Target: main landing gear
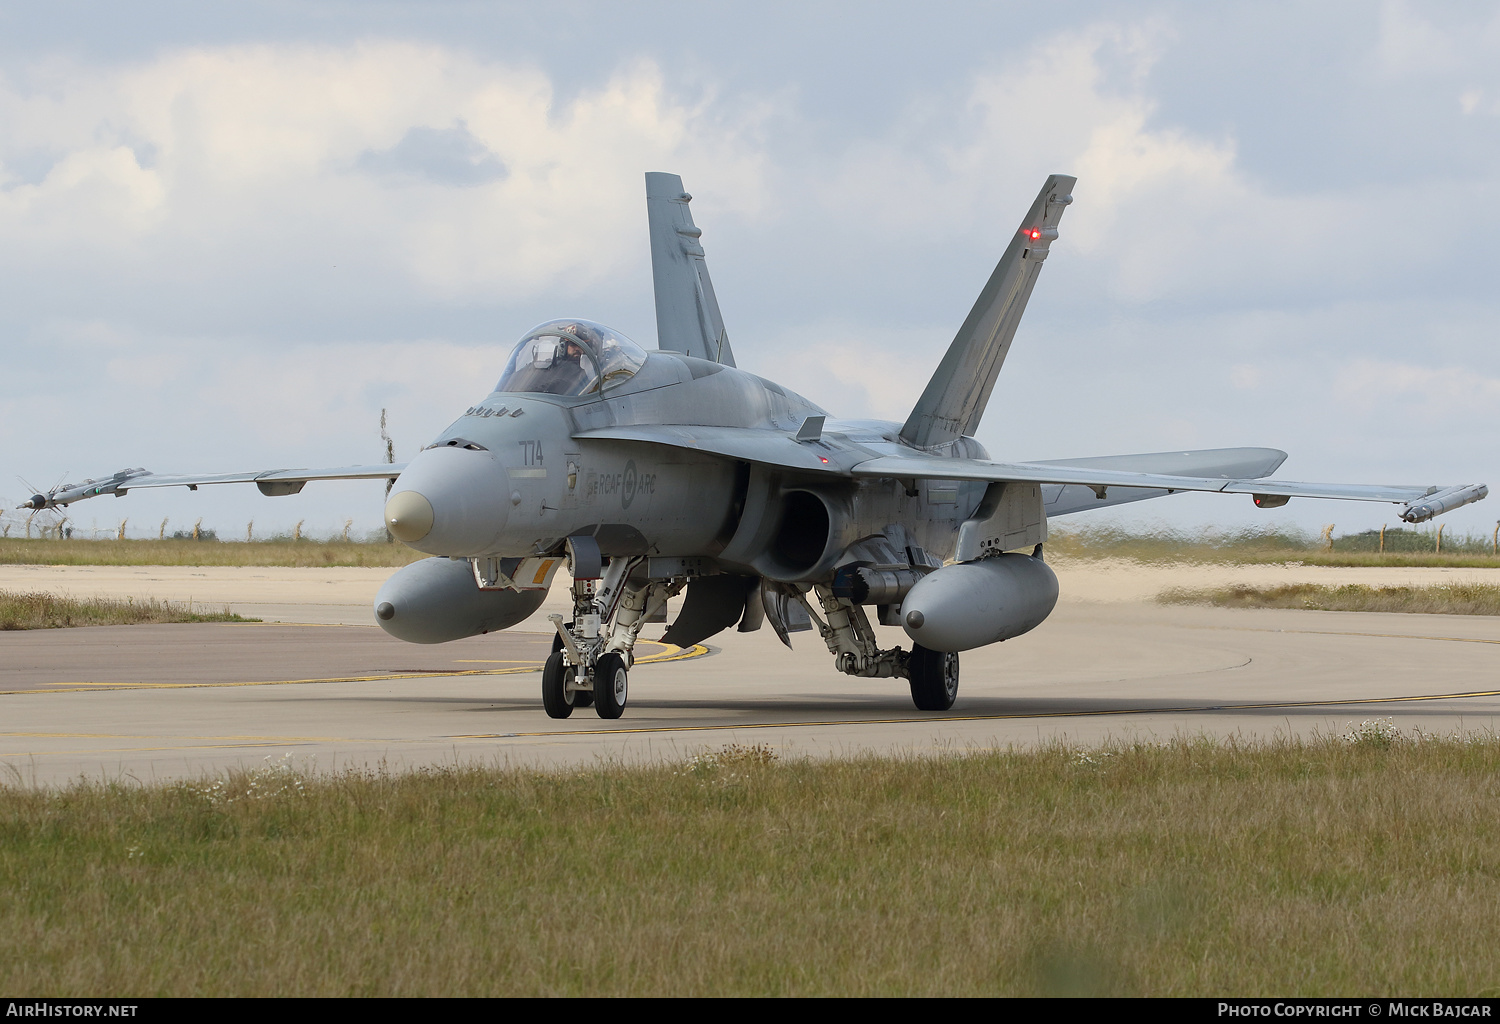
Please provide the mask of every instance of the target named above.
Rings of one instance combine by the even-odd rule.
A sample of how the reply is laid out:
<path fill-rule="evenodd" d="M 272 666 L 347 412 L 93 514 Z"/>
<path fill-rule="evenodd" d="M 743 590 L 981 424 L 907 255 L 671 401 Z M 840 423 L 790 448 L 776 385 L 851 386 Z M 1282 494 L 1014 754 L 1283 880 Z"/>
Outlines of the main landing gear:
<path fill-rule="evenodd" d="M 668 598 L 682 589 L 685 581 L 632 581 L 628 577 L 640 558 L 613 558 L 605 569 L 593 538 L 571 538 L 568 545 L 574 580 L 572 590 L 574 605 L 572 621 L 565 622 L 560 614 L 548 616 L 558 634 L 542 674 L 542 699 L 549 718 L 566 719 L 575 709 L 592 706 L 600 718 L 610 720 L 621 718 L 628 699 L 628 673 L 634 662 L 633 647 L 645 623 L 666 604 Z"/>
<path fill-rule="evenodd" d="M 799 590 L 796 596 L 816 624 L 840 671 L 852 675 L 867 677 L 903 678 L 909 679 L 913 702 L 920 711 L 947 711 L 955 704 L 959 681 L 959 655 L 955 652 L 934 651 L 915 644 L 909 653 L 899 647 L 882 651 L 863 607 L 819 585 L 813 589 L 823 613 L 820 618 L 807 595 Z"/>
<path fill-rule="evenodd" d="M 959 681 L 959 657 L 957 653 L 933 651 L 919 645 L 915 645 L 907 660 L 907 667 L 912 698 L 917 709 L 924 711 L 946 711 L 952 707 L 956 699 Z"/>

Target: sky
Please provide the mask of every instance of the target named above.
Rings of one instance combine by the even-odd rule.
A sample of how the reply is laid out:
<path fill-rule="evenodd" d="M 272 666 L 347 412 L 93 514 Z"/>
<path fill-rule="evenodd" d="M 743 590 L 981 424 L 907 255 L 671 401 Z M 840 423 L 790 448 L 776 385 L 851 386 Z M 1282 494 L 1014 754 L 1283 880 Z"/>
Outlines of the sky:
<path fill-rule="evenodd" d="M 655 345 L 643 171 L 683 175 L 739 365 L 799 391 L 839 416 L 904 419 L 1048 172 L 1075 174 L 1079 182 L 978 434 L 994 458 L 1016 460 L 1248 445 L 1283 448 L 1287 480 L 1500 484 L 1500 3 L 619 3 L 17 3 L 0 1 L 0 493 L 13 507 L 34 488 L 131 467 L 198 473 L 380 462 L 382 408 L 403 461 L 492 388 L 512 344 L 535 322 L 583 315 Z M 245 486 L 147 492 L 75 505 L 76 528 L 149 537 L 202 523 L 225 534 L 379 529 L 382 484 L 310 483 L 300 496 L 268 498 Z M 1073 519 L 1141 526 L 1365 530 L 1396 522 L 1395 505 L 1299 500 L 1270 512 L 1242 497 L 1182 495 Z M 1494 499 L 1445 516 L 1450 531 L 1490 534 L 1500 515 Z"/>

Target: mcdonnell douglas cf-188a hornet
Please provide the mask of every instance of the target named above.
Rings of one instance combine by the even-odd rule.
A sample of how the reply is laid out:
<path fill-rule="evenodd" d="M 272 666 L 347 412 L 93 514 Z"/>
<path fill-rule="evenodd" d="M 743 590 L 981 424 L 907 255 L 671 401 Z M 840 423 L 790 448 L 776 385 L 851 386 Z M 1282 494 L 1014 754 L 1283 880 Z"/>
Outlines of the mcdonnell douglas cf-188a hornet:
<path fill-rule="evenodd" d="M 1260 507 L 1278 507 L 1294 496 L 1400 502 L 1402 519 L 1418 523 L 1486 496 L 1486 485 L 1419 486 L 1295 483 L 1268 479 L 1287 456 L 1277 449 L 1236 448 L 1022 463 L 995 462 L 973 437 L 1076 182 L 1072 176 L 1049 176 L 905 423 L 839 420 L 782 385 L 737 369 L 682 181 L 673 174 L 648 173 L 646 183 L 658 337 L 655 352 L 598 323 L 569 317 L 539 324 L 517 342 L 493 391 L 406 464 L 207 475 L 165 475 L 134 469 L 34 496 L 26 507 L 41 509 L 139 488 L 255 482 L 264 495 L 293 494 L 315 479 L 396 479 L 384 509 L 387 528 L 401 541 L 433 556 L 396 571 L 375 597 L 374 617 L 389 634 L 414 643 L 438 643 L 514 626 L 536 611 L 564 562 L 572 574 L 572 616 L 551 615 L 557 636 L 542 675 L 543 707 L 556 719 L 590 704 L 606 720 L 621 716 L 636 641 L 646 622 L 664 622 L 668 599 L 687 589 L 665 641 L 687 647 L 736 624 L 744 632 L 770 625 L 782 640 L 815 624 L 841 673 L 908 680 L 917 709 L 942 712 L 955 703 L 960 652 L 1024 634 L 1048 617 L 1058 597 L 1058 580 L 1043 558 L 1049 518 L 1184 491 L 1246 494 Z M 880 649 L 870 618 L 905 629 L 913 648 Z"/>

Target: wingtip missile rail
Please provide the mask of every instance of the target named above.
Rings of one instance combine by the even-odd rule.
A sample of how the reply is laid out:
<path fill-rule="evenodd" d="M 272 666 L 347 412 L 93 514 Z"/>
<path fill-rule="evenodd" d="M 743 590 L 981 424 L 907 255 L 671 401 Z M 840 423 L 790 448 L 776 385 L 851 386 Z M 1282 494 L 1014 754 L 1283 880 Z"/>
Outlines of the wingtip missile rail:
<path fill-rule="evenodd" d="M 1489 494 L 1487 484 L 1473 484 L 1459 485 L 1440 490 L 1436 490 L 1420 499 L 1407 505 L 1399 514 L 1400 518 L 1409 523 L 1419 523 L 1428 521 L 1441 514 L 1483 499 Z"/>
<path fill-rule="evenodd" d="M 129 480 L 147 474 L 147 470 L 142 467 L 119 470 L 111 477 L 102 480 L 88 479 L 79 484 L 59 485 L 45 494 L 34 494 L 17 508 L 39 510 L 66 506 L 75 501 L 105 494 L 123 495 L 127 492 Z"/>

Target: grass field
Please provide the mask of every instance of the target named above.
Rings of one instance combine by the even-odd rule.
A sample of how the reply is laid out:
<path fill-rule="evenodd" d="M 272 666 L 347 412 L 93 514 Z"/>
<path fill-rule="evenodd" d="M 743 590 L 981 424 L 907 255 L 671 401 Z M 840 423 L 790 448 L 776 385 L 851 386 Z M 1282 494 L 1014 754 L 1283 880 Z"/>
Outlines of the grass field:
<path fill-rule="evenodd" d="M 248 542 L 195 541 L 188 539 L 142 540 L 109 540 L 0 538 L 0 564 L 281 566 L 302 567 L 352 566 L 399 567 L 427 556 L 400 543 L 299 540 L 280 538 Z"/>
<path fill-rule="evenodd" d="M 1256 564 L 1291 562 L 1320 566 L 1434 566 L 1500 569 L 1500 558 L 1493 553 L 1493 537 L 1446 534 L 1439 553 L 1435 529 L 1390 529 L 1385 532 L 1383 552 L 1377 530 L 1333 538 L 1329 541 L 1295 530 L 1185 531 L 1162 530 L 1139 533 L 1112 527 L 1082 527 L 1066 524 L 1052 527 L 1046 548 L 1055 556 L 1082 558 L 1126 558 L 1141 561 L 1198 561 Z"/>
<path fill-rule="evenodd" d="M 259 621 L 243 618 L 227 609 L 214 610 L 151 599 L 123 600 L 100 598 L 76 599 L 41 593 L 17 593 L 0 591 L 0 630 L 20 630 L 102 625 L 123 625 L 147 623 L 220 622 Z"/>
<path fill-rule="evenodd" d="M 1500 962 L 1500 743 L 1415 740 L 1378 721 L 1320 741 L 1250 746 L 1186 740 L 1160 746 L 780 763 L 767 749 L 738 747 L 674 764 L 568 772 L 459 768 L 405 774 L 296 772 L 286 760 L 215 782 L 148 786 L 79 783 L 64 791 L 0 788 L 0 990 L 41 995 L 550 995 L 1313 994 L 1390 993 L 1495 994 Z"/>
<path fill-rule="evenodd" d="M 1500 615 L 1500 585 L 1459 583 L 1419 586 L 1395 586 L 1288 584 L 1269 587 L 1242 585 L 1209 589 L 1172 588 L 1161 593 L 1156 600 L 1165 604 L 1196 604 L 1240 608 L 1283 608 L 1316 610 L 1394 612 L 1481 615 Z"/>
<path fill-rule="evenodd" d="M 1125 558 L 1143 561 L 1207 561 L 1249 563 L 1299 562 L 1309 565 L 1346 566 L 1432 566 L 1500 568 L 1500 558 L 1492 553 L 1492 537 L 1449 535 L 1444 538 L 1441 552 L 1436 552 L 1435 529 L 1393 529 L 1386 531 L 1384 552 L 1379 551 L 1380 537 L 1371 532 L 1333 538 L 1330 544 L 1308 534 L 1284 530 L 1130 532 L 1110 527 L 1080 527 L 1067 524 L 1053 527 L 1047 549 L 1055 556 L 1082 558 Z M 48 538 L 0 537 L 0 564 L 295 566 L 401 566 L 426 556 L 402 544 L 373 541 L 318 540 L 280 536 L 253 541 L 190 540 L 185 538 L 106 540 Z"/>

